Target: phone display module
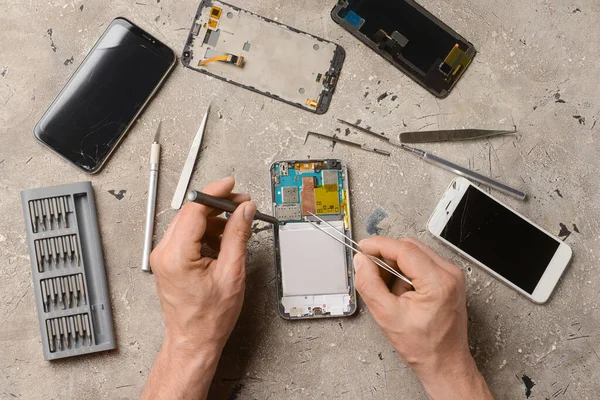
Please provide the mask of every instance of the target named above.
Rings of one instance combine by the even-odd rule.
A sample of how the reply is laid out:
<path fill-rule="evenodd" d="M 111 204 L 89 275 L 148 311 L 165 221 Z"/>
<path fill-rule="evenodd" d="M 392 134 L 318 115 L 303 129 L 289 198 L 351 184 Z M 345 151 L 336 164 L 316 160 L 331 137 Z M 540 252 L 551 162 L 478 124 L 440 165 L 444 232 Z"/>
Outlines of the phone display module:
<path fill-rule="evenodd" d="M 342 161 L 329 159 L 312 161 L 280 161 L 273 164 L 271 168 L 273 212 L 280 222 L 274 231 L 275 239 L 275 260 L 278 285 L 278 308 L 281 316 L 289 319 L 344 316 L 352 315 L 356 309 L 356 298 L 351 251 L 315 227 L 306 220 L 317 221 L 310 213 L 317 215 L 332 226 L 320 225 L 329 233 L 334 235 L 342 233 L 351 237 L 350 211 L 348 198 L 347 171 Z"/>
<path fill-rule="evenodd" d="M 319 114 L 325 113 L 331 101 L 345 56 L 343 48 L 333 43 L 223 2 L 215 0 L 203 0 L 200 5 L 183 52 L 182 59 L 184 66 L 309 111 Z M 225 94 L 229 90 L 224 88 Z"/>
<path fill-rule="evenodd" d="M 380 55 L 436 96 L 441 98 L 446 97 L 470 64 L 476 53 L 473 45 L 413 0 L 339 0 L 331 13 L 333 20 L 374 51 Z"/>
<path fill-rule="evenodd" d="M 173 66 L 175 61 L 174 53 L 167 47 L 125 19 L 117 18 L 111 23 L 74 74 L 35 127 L 34 133 L 39 140 L 82 169 L 87 172 L 95 172 L 99 169 Z"/>
<path fill-rule="evenodd" d="M 474 187 L 470 186 L 459 203 L 443 230 L 440 236 L 481 262 L 522 289 L 529 293 L 533 292 L 557 250 L 560 245 L 559 241 L 541 231 L 522 218 Z"/>

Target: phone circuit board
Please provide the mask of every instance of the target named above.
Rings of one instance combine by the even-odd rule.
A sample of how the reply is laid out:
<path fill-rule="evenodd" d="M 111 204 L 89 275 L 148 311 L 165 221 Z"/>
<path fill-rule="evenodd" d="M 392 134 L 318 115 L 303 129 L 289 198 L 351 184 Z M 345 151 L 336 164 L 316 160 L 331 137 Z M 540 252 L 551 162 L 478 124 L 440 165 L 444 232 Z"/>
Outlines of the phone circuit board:
<path fill-rule="evenodd" d="M 284 162 L 274 166 L 274 189 L 274 206 L 275 216 L 282 222 L 301 222 L 304 216 L 315 214 L 327 220 L 344 220 L 346 229 L 350 227 L 347 209 L 347 192 L 344 188 L 344 177 L 341 164 L 337 165 L 330 161 L 310 162 L 305 163 L 295 162 L 290 165 Z"/>

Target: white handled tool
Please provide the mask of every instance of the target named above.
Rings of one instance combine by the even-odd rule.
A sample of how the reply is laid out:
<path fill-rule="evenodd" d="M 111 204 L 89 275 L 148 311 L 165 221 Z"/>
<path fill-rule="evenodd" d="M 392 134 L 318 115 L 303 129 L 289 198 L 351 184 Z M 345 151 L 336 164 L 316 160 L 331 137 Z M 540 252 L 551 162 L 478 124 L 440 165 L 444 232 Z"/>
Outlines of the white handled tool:
<path fill-rule="evenodd" d="M 157 129 L 153 143 L 151 147 L 150 164 L 150 173 L 148 195 L 147 209 L 145 225 L 144 242 L 142 266 L 142 270 L 146 272 L 151 272 L 149 261 L 150 255 L 152 248 L 152 241 L 154 224 L 158 177 L 160 158 L 160 152 L 161 148 L 158 141 L 162 122 L 161 120 Z"/>
<path fill-rule="evenodd" d="M 186 161 L 182 170 L 171 205 L 172 209 L 180 209 L 182 205 L 196 160 L 199 152 L 207 122 L 210 109 L 210 105 L 209 105 L 199 129 L 195 136 Z"/>

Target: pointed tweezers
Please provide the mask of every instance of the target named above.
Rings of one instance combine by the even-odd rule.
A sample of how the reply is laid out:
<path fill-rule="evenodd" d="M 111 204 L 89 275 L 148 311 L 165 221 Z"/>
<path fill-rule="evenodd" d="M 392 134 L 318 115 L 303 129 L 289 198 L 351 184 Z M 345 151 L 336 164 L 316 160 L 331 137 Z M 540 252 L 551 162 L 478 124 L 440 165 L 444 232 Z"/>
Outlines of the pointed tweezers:
<path fill-rule="evenodd" d="M 336 228 L 332 225 L 318 216 L 309 211 L 307 212 L 314 217 L 319 221 L 327 225 L 332 228 L 347 240 L 351 242 L 355 247 L 352 246 L 328 232 L 312 221 L 305 219 L 305 220 L 324 233 L 353 251 L 353 252 L 362 254 L 369 258 L 377 265 L 381 268 L 387 271 L 398 278 L 404 281 L 412 286 L 412 282 L 406 277 L 380 259 L 376 257 L 366 253 L 361 250 L 357 242 L 352 239 L 341 232 Z"/>

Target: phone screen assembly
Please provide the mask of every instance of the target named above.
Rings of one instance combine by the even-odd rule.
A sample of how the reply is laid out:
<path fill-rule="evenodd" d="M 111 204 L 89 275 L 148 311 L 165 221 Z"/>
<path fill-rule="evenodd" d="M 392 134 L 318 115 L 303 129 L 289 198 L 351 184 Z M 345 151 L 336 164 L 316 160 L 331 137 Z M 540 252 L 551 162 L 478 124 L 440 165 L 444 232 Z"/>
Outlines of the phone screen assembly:
<path fill-rule="evenodd" d="M 350 208 L 348 196 L 348 180 L 347 167 L 339 160 L 328 159 L 324 160 L 294 161 L 277 161 L 271 165 L 271 173 L 273 212 L 280 222 L 274 230 L 275 258 L 277 285 L 278 310 L 281 316 L 287 319 L 295 319 L 350 316 L 356 309 L 356 294 L 354 286 L 354 272 L 352 266 L 353 255 L 349 249 L 312 225 L 309 221 L 318 221 L 310 213 L 316 214 L 332 226 L 319 225 L 328 232 L 341 238 L 340 232 L 351 237 Z"/>
<path fill-rule="evenodd" d="M 549 297 L 571 259 L 572 251 L 569 246 L 535 224 L 496 200 L 464 178 L 458 178 L 453 181 L 436 208 L 428 223 L 428 231 L 457 251 L 511 287 L 537 303 L 544 303 Z"/>
<path fill-rule="evenodd" d="M 98 171 L 156 91 L 174 65 L 176 58 L 172 50 L 124 18 L 117 18 L 110 24 L 76 71 L 34 128 L 35 137 L 60 155 L 86 172 L 93 173 Z"/>
<path fill-rule="evenodd" d="M 433 94 L 441 98 L 446 97 L 470 64 L 476 53 L 473 45 L 418 4 L 412 0 L 339 0 L 331 13 L 333 20 L 347 30 L 354 36 Z"/>
<path fill-rule="evenodd" d="M 203 0 L 200 5 L 183 52 L 182 61 L 184 66 L 245 88 L 319 114 L 325 113 L 329 106 L 345 56 L 343 48 L 333 43 L 217 0 Z"/>

